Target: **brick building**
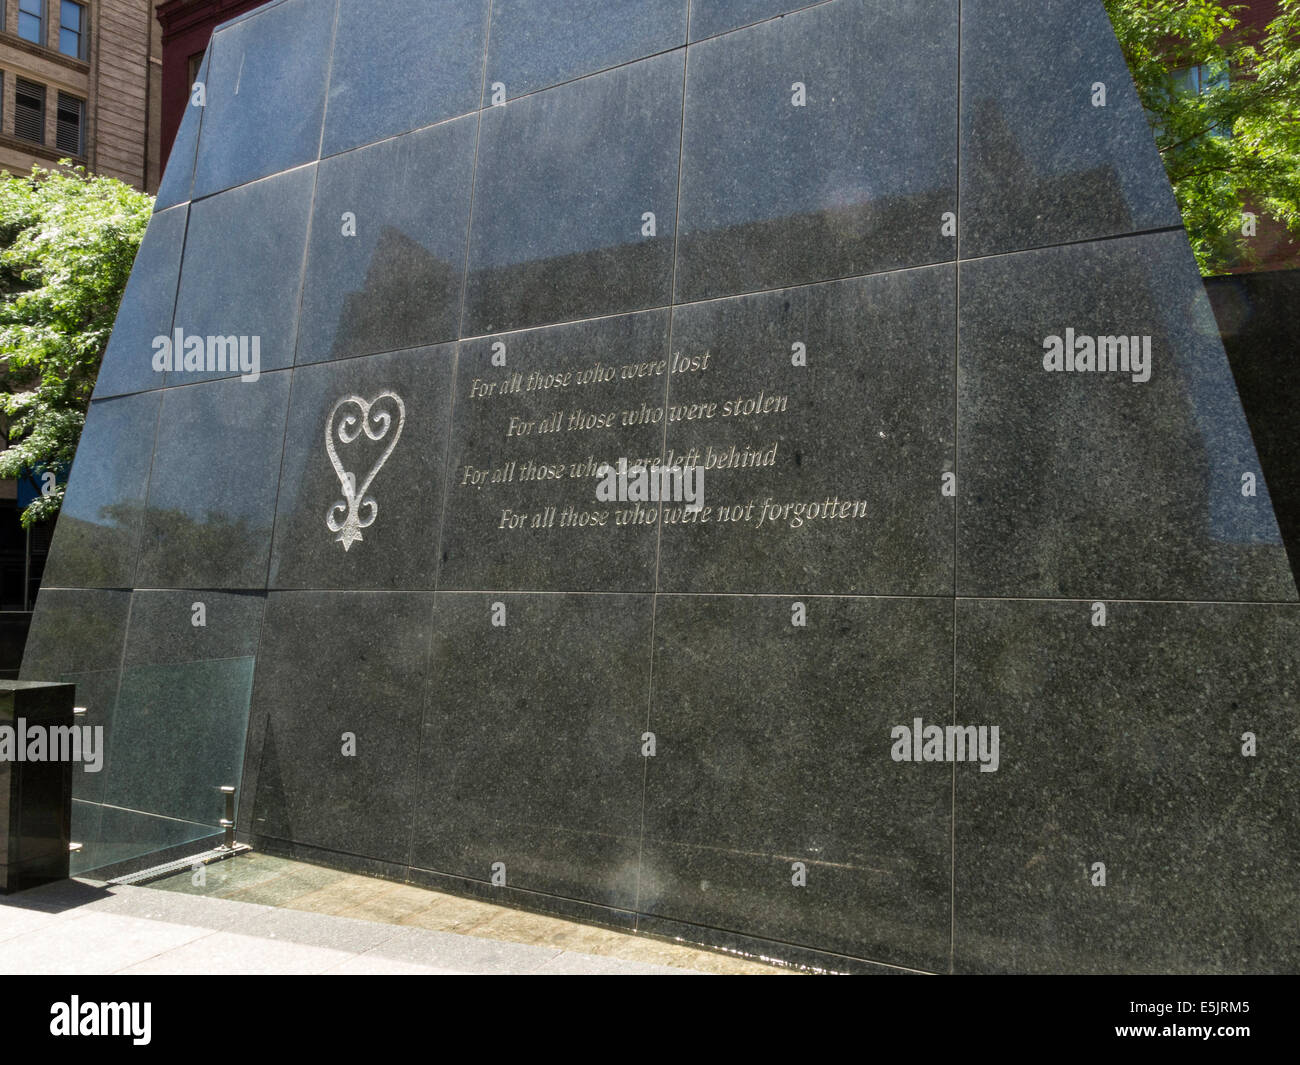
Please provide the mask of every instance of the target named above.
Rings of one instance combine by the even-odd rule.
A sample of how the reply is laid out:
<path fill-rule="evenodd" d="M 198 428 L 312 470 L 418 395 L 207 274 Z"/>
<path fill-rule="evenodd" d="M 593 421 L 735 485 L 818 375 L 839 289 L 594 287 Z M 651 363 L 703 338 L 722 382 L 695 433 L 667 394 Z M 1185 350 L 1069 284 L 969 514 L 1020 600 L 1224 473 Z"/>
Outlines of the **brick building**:
<path fill-rule="evenodd" d="M 161 28 L 154 17 L 155 0 L 0 0 L 0 169 L 18 174 L 68 157 L 99 173 L 114 177 L 145 191 L 154 192 L 161 177 L 162 159 L 160 130 L 162 41 Z"/>

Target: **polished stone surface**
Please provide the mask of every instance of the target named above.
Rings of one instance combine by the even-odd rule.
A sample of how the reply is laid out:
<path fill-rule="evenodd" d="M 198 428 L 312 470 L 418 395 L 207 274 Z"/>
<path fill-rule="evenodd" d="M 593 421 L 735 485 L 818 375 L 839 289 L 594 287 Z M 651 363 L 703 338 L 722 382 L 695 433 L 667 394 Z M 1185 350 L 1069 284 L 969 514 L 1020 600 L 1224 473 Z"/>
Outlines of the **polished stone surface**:
<path fill-rule="evenodd" d="M 824 0 L 691 0 L 691 38 L 692 42 L 770 18 L 777 17 Z"/>
<path fill-rule="evenodd" d="M 171 336 L 189 208 L 182 206 L 153 214 L 136 260 L 118 312 L 118 317 L 95 384 L 95 398 L 155 389 L 163 383 L 163 375 L 154 369 L 155 338 Z"/>
<path fill-rule="evenodd" d="M 964 264 L 961 269 L 960 470 L 957 565 L 960 595 L 1003 596 L 1296 601 L 1296 589 L 1245 418 L 1185 236 L 1180 232 L 1029 252 Z M 1084 338 L 1151 337 L 1150 365 L 1137 371 L 1048 371 L 1049 340 L 1073 329 L 1077 350 L 1086 357 Z M 1243 495 L 1245 473 L 1254 477 L 1256 495 Z"/>
<path fill-rule="evenodd" d="M 340 0 L 322 147 L 323 157 L 475 111 L 478 103 L 482 76 L 484 37 L 490 0 L 386 0 L 380 5 L 371 0 Z"/>
<path fill-rule="evenodd" d="M 685 45 L 688 0 L 550 0 L 541 4 L 528 0 L 493 0 L 483 104 L 488 107 L 502 90 L 507 101 L 559 83 Z"/>
<path fill-rule="evenodd" d="M 129 588 L 133 586 L 160 402 L 157 392 L 96 401 L 89 412 L 65 496 L 42 583 L 48 587 L 96 587 Z"/>
<path fill-rule="evenodd" d="M 413 779 L 416 783 L 410 864 L 423 869 L 490 882 L 496 864 L 504 865 L 505 886 L 628 909 L 635 905 L 643 772 L 639 738 L 645 723 L 644 691 L 650 669 L 651 597 L 647 595 L 499 595 L 439 593 L 435 613 L 428 702 Z M 503 624 L 493 624 L 499 603 Z"/>
<path fill-rule="evenodd" d="M 289 389 L 288 374 L 268 374 L 252 384 L 228 379 L 164 391 L 136 581 L 138 587 L 244 589 L 265 588 Z"/>
<path fill-rule="evenodd" d="M 959 602 L 957 722 L 1001 726 L 1001 767 L 991 774 L 958 771 L 956 797 L 956 969 L 960 972 L 1291 972 L 1300 948 L 1296 921 L 1300 859 L 1294 825 L 1298 782 L 1294 746 L 1294 709 L 1300 678 L 1294 650 L 1300 641 L 1300 606 L 1111 603 L 1105 627 L 1093 626 L 1091 603 Z M 1256 737 L 1256 754 L 1243 756 L 1244 735 Z M 1098 862 L 1105 864 L 1105 886 L 1096 885 Z"/>
<path fill-rule="evenodd" d="M 128 631 L 123 656 L 123 666 L 167 665 L 252 657 L 256 655 L 265 601 L 265 594 L 185 590 L 169 591 L 141 590 L 133 593 Z"/>
<path fill-rule="evenodd" d="M 955 259 L 957 240 L 944 234 L 944 213 L 956 211 L 957 0 L 904 0 L 884 5 L 868 0 L 841 0 L 701 43 L 691 49 L 687 81 L 675 295 L 682 302 Z M 795 103 L 797 85 L 803 85 L 804 105 Z"/>
<path fill-rule="evenodd" d="M 54 681 L 67 672 L 94 672 L 119 669 L 126 633 L 131 600 L 131 592 L 93 589 L 60 589 L 47 584 L 37 597 L 32 627 L 24 652 L 21 680 Z"/>
<path fill-rule="evenodd" d="M 483 112 L 478 157 L 462 335 L 474 335 L 668 304 L 669 300 L 676 213 L 684 55 L 679 51 L 629 65 Z"/>
<path fill-rule="evenodd" d="M 253 835 L 296 841 L 351 855 L 405 863 L 408 857 L 412 809 L 418 788 L 418 750 L 431 639 L 433 595 L 395 592 L 277 592 L 269 596 L 254 692 L 245 785 L 255 797 L 250 829 Z M 241 828 L 248 817 L 241 807 Z"/>
<path fill-rule="evenodd" d="M 653 591 L 655 573 L 658 505 L 598 500 L 596 470 L 604 464 L 659 462 L 663 447 L 663 412 L 668 376 L 668 312 L 652 311 L 468 341 L 460 345 L 439 588 L 569 591 Z M 506 368 L 496 368 L 491 360 L 504 348 Z M 624 427 L 623 418 L 639 423 Z"/>
<path fill-rule="evenodd" d="M 329 55 L 337 0 L 286 0 L 263 10 L 256 19 L 239 20 L 212 35 L 207 98 L 197 156 L 193 195 L 196 199 L 315 160 L 319 154 L 326 97 L 323 57 Z"/>
<path fill-rule="evenodd" d="M 1229 363 L 1101 0 L 647 0 L 279 1 L 231 20 L 212 41 L 207 106 L 189 110 L 100 381 L 41 592 L 22 677 L 68 681 L 109 743 L 104 775 L 74 781 L 78 868 L 179 858 L 216 835 L 220 782 L 239 786 L 238 830 L 260 850 L 390 881 L 833 972 L 1280 971 L 1297 968 L 1294 732 L 1300 599 L 1282 540 L 1289 535 L 1285 375 Z M 999 765 L 902 760 L 895 730 L 922 725 L 1003 729 Z M 175 334 L 206 356 L 257 338 L 258 380 L 240 368 L 152 371 L 152 339 Z M 1067 343 L 1086 365 L 1101 346 L 1130 368 L 1054 371 Z M 652 492 L 636 469 L 658 461 L 669 471 Z M 1108 862 L 1108 887 L 1087 884 L 1088 862 Z"/>
<path fill-rule="evenodd" d="M 194 86 L 191 86 L 191 96 L 172 144 L 165 169 L 155 199 L 155 210 L 159 212 L 191 199 L 198 146 L 204 111 L 194 94 Z M 206 102 L 210 50 L 205 52 L 194 85 L 202 84 Z"/>
<path fill-rule="evenodd" d="M 1101 2 L 1074 0 L 962 0 L 962 91 L 961 247 L 964 258 L 1180 225 L 1180 214 L 1126 64 Z"/>
<path fill-rule="evenodd" d="M 949 595 L 952 588 L 952 500 L 942 496 L 941 475 L 952 466 L 955 320 L 954 267 L 945 266 L 703 303 L 674 311 L 673 359 L 701 369 L 672 374 L 668 404 L 668 463 L 702 466 L 703 510 L 693 515 L 679 502 L 665 506 L 659 577 L 660 591 L 817 594 Z"/>
<path fill-rule="evenodd" d="M 167 385 L 185 384 L 219 377 L 252 376 L 244 367 L 261 372 L 293 366 L 304 254 L 315 173 L 308 166 L 215 196 L 192 206 L 174 325 L 187 338 L 205 338 L 203 369 L 173 367 L 166 380 Z M 232 369 L 228 354 L 225 369 L 208 370 L 209 338 L 247 338 L 247 356 L 243 355 L 242 339 L 239 369 Z M 226 348 L 212 349 L 214 368 Z M 253 338 L 257 338 L 259 358 L 253 363 Z M 220 263 L 231 263 L 230 269 L 212 267 Z"/>
<path fill-rule="evenodd" d="M 347 153 L 319 164 L 297 346 L 297 364 L 445 342 L 458 336 L 477 120 L 466 118 Z"/>
<path fill-rule="evenodd" d="M 891 728 L 920 718 L 947 723 L 952 709 L 952 601 L 809 598 L 806 626 L 793 626 L 790 598 L 664 596 L 656 606 L 654 686 L 648 729 L 657 737 L 657 752 L 647 766 L 639 908 L 646 913 L 931 971 L 947 967 L 950 926 L 951 767 L 891 761 Z M 807 886 L 794 886 L 794 863 L 803 864 Z"/>
<path fill-rule="evenodd" d="M 456 345 L 442 346 L 310 366 L 295 371 L 276 514 L 269 583 L 272 588 L 433 590 L 437 569 L 438 529 L 444 493 L 443 473 Z M 357 528 L 351 532 L 343 475 L 352 475 L 358 487 Z"/>

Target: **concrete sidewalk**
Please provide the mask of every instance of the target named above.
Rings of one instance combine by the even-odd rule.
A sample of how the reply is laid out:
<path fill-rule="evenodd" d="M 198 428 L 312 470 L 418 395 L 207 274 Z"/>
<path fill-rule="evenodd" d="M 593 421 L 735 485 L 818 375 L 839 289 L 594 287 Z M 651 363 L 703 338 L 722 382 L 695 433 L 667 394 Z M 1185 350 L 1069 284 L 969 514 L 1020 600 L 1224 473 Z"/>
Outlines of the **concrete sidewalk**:
<path fill-rule="evenodd" d="M 532 945 L 143 887 L 103 886 L 93 881 L 70 880 L 0 899 L 0 974 L 119 974 L 587 974 L 610 975 L 691 974 L 692 970 Z"/>

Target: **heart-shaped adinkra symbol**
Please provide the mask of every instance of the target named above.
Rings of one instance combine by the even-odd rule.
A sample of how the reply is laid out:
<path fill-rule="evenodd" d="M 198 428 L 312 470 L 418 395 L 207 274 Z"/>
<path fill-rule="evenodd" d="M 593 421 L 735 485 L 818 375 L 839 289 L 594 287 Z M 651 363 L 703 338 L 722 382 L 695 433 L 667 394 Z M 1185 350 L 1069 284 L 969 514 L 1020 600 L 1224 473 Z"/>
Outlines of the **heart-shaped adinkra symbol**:
<path fill-rule="evenodd" d="M 367 494 L 373 481 L 394 450 L 404 429 L 405 409 L 402 399 L 393 391 L 384 391 L 368 401 L 358 396 L 347 396 L 337 401 L 330 413 L 326 428 L 326 451 L 343 488 L 344 499 L 334 503 L 327 512 L 326 523 L 346 552 L 354 542 L 363 540 L 362 530 L 373 526 L 378 514 L 378 503 Z M 358 487 L 356 473 L 348 470 L 340 458 L 339 449 L 352 445 L 363 436 L 373 443 L 381 443 L 387 439 L 387 445 Z M 358 446 L 351 454 L 357 458 L 362 448 Z"/>

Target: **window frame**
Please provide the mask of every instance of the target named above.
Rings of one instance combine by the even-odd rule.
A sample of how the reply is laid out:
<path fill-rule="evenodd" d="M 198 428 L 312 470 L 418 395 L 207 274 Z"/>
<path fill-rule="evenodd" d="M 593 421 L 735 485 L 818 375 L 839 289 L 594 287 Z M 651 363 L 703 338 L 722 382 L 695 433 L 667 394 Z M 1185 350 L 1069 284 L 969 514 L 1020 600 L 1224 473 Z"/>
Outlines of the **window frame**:
<path fill-rule="evenodd" d="M 48 49 L 48 0 L 34 0 L 40 11 L 39 16 L 24 9 L 26 3 L 31 0 L 18 0 L 18 18 L 16 28 L 17 36 L 21 39 Z M 23 34 L 23 22 L 24 18 L 39 20 L 39 31 L 36 40 Z"/>
<path fill-rule="evenodd" d="M 58 0 L 59 5 L 57 29 L 58 29 L 57 50 L 60 54 L 76 59 L 84 61 L 88 59 L 88 41 L 89 5 L 79 0 Z M 65 31 L 63 20 L 64 9 L 66 4 L 71 4 L 80 10 L 79 27 L 75 32 L 77 36 L 77 49 L 76 53 L 64 51 L 63 46 L 63 35 Z"/>

